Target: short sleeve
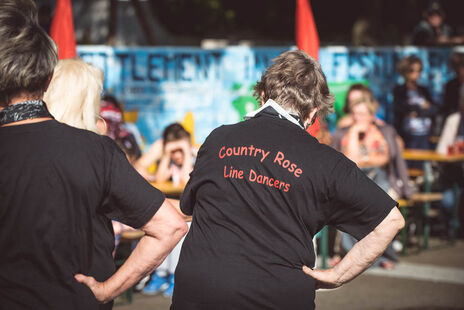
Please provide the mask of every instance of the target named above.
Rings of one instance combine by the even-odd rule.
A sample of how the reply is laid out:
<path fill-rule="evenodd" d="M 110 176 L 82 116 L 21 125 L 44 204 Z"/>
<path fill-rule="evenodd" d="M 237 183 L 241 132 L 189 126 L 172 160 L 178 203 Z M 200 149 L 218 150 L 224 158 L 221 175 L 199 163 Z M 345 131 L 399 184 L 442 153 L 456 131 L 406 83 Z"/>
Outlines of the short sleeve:
<path fill-rule="evenodd" d="M 340 230 L 345 232 L 360 240 L 376 228 L 397 204 L 394 200 L 370 179 L 351 161 L 344 156 L 342 156 L 331 173 L 332 185 L 329 190 L 330 204 L 328 218 L 328 224 L 336 226 Z"/>
<path fill-rule="evenodd" d="M 106 194 L 102 208 L 102 212 L 111 219 L 118 221 L 135 228 L 139 228 L 147 223 L 154 215 L 163 203 L 166 198 L 162 193 L 147 182 L 130 164 L 125 155 L 111 139 L 105 137 L 106 159 L 106 173 L 105 180 Z"/>

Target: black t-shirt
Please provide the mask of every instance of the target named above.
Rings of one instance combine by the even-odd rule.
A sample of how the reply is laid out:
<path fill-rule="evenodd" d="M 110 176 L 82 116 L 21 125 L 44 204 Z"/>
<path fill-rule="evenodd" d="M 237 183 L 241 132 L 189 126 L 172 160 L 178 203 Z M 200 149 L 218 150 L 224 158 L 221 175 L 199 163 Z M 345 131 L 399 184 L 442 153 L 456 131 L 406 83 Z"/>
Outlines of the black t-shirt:
<path fill-rule="evenodd" d="M 114 246 L 114 237 L 110 218 L 137 228 L 142 226 L 150 220 L 164 201 L 164 196 L 143 179 L 129 164 L 124 154 L 111 139 L 65 125 L 52 120 L 38 123 L 0 128 L 0 309 L 110 309 L 112 304 L 99 306 L 91 291 L 74 279 L 74 274 L 79 273 L 93 276 L 99 281 L 104 281 L 112 275 L 115 269 L 112 254 Z"/>
<path fill-rule="evenodd" d="M 171 310 L 238 309 L 312 309 L 314 305 L 315 284 L 313 279 L 302 272 L 302 265 L 313 267 L 315 259 L 312 238 L 325 224 L 331 224 L 359 239 L 371 232 L 397 204 L 349 160 L 344 155 L 322 144 L 296 125 L 273 114 L 270 107 L 251 119 L 234 125 L 220 127 L 212 132 L 200 149 L 194 170 L 181 199 L 181 208 L 184 213 L 193 215 L 193 222 L 183 245 L 179 263 L 176 270 L 176 284 Z"/>

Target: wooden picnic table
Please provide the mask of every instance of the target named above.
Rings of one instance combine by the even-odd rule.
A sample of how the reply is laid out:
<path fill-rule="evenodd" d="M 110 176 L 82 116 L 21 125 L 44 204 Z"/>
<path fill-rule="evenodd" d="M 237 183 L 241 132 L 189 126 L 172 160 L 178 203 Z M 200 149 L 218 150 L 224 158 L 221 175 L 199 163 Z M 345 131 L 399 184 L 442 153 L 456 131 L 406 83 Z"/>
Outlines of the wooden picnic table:
<path fill-rule="evenodd" d="M 438 153 L 432 150 L 405 149 L 403 153 L 404 160 L 420 161 L 429 162 L 445 162 L 449 163 L 458 162 L 464 161 L 464 154 L 460 154 L 446 155 Z"/>
<path fill-rule="evenodd" d="M 403 156 L 405 160 L 416 161 L 424 161 L 424 193 L 431 193 L 431 186 L 429 177 L 432 175 L 432 169 L 431 164 L 432 162 L 449 163 L 453 163 L 464 162 L 464 154 L 457 154 L 447 155 L 438 153 L 433 150 L 405 149 L 403 152 Z M 430 233 L 430 223 L 427 221 L 424 226 L 424 248 L 427 249 L 428 247 L 428 241 Z M 452 221 L 457 223 L 458 219 L 458 206 L 459 202 L 457 200 L 453 209 L 453 217 Z M 424 205 L 424 215 L 427 217 L 430 211 L 431 206 L 431 202 L 427 201 Z M 453 222 L 452 235 L 453 242 L 457 233 L 454 223 Z M 454 187 L 455 192 L 459 191 L 456 184 Z"/>

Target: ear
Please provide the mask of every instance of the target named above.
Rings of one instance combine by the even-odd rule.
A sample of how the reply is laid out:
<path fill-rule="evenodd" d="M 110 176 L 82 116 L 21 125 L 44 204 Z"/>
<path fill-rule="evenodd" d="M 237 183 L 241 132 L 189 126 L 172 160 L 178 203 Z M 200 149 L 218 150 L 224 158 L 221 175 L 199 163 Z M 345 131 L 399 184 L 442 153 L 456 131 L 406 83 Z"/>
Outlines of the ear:
<path fill-rule="evenodd" d="M 261 91 L 260 97 L 260 101 L 259 105 L 262 106 L 265 102 L 264 97 L 265 99 L 265 95 L 264 91 Z"/>
<path fill-rule="evenodd" d="M 305 129 L 312 125 L 315 121 L 317 117 L 318 108 L 316 107 L 311 111 L 309 115 L 304 122 Z"/>

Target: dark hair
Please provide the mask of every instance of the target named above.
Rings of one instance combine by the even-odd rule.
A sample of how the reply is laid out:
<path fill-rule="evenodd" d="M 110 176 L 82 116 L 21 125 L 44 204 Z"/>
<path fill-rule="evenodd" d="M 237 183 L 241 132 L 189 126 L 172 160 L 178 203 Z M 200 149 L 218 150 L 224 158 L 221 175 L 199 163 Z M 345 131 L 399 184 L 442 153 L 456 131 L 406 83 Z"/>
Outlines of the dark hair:
<path fill-rule="evenodd" d="M 266 71 L 255 87 L 254 94 L 258 100 L 263 104 L 269 99 L 276 101 L 279 105 L 288 110 L 292 110 L 297 113 L 303 120 L 307 118 L 313 109 L 318 108 L 318 114 L 323 117 L 327 114 L 333 111 L 334 96 L 330 92 L 324 75 L 318 62 L 301 50 L 295 50 L 286 52 L 277 57 L 274 62 Z"/>
<path fill-rule="evenodd" d="M 434 14 L 438 14 L 444 17 L 445 14 L 442 6 L 441 2 L 437 0 L 432 0 L 428 2 L 428 3 L 425 10 L 425 13 L 429 15 Z"/>
<path fill-rule="evenodd" d="M 105 101 L 113 104 L 115 108 L 122 112 L 123 112 L 122 106 L 115 96 L 114 96 L 110 94 L 106 94 L 102 96 L 102 101 Z"/>
<path fill-rule="evenodd" d="M 343 108 L 343 112 L 346 114 L 350 114 L 350 107 L 352 106 L 349 101 L 349 94 L 353 91 L 360 91 L 364 93 L 367 97 L 366 99 L 371 102 L 376 102 L 375 96 L 374 95 L 371 89 L 367 86 L 361 83 L 356 83 L 351 85 L 346 94 L 345 100 L 345 104 Z"/>
<path fill-rule="evenodd" d="M 163 133 L 163 143 L 164 145 L 169 142 L 178 141 L 178 140 L 187 139 L 190 141 L 190 133 L 184 129 L 182 125 L 178 123 L 174 123 L 166 127 Z"/>
<path fill-rule="evenodd" d="M 36 19 L 30 18 L 37 14 L 31 12 L 32 8 L 26 7 L 25 11 L 21 12 L 21 6 L 16 7 L 7 5 L 4 6 L 1 2 L 0 10 L 0 106 L 6 106 L 10 103 L 11 99 L 23 93 L 31 97 L 38 97 L 42 96 L 51 77 L 55 66 L 57 62 L 57 49 L 55 43 L 38 24 Z M 28 1 L 21 0 L 17 4 L 28 3 Z"/>
<path fill-rule="evenodd" d="M 140 151 L 138 146 L 135 140 L 132 135 L 128 135 L 124 137 L 116 137 L 115 141 L 124 153 L 131 159 L 136 159 L 141 156 L 140 155 Z"/>
<path fill-rule="evenodd" d="M 422 69 L 423 65 L 422 60 L 418 57 L 414 55 L 410 55 L 400 60 L 397 66 L 397 68 L 400 74 L 404 77 L 410 72 L 413 65 L 416 64 L 420 64 L 420 65 Z"/>

